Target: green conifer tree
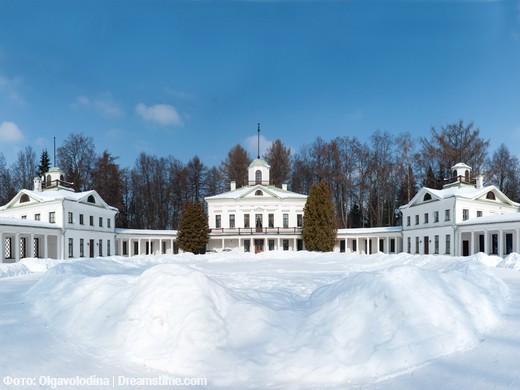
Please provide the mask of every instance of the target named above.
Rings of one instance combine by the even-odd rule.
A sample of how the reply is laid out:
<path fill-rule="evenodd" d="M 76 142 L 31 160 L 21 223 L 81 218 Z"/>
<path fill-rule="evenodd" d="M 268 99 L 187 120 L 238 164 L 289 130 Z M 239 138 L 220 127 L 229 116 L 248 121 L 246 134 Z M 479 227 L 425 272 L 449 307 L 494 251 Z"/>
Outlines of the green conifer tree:
<path fill-rule="evenodd" d="M 44 149 L 41 154 L 40 161 L 37 172 L 38 177 L 42 177 L 44 174 L 48 172 L 51 166 L 50 158 L 48 153 L 46 149 Z"/>
<path fill-rule="evenodd" d="M 196 254 L 204 253 L 208 240 L 208 234 L 209 228 L 207 215 L 204 210 L 204 207 L 201 203 L 187 202 L 184 208 L 178 232 L 177 242 L 180 249 L 186 252 L 190 252 Z"/>
<path fill-rule="evenodd" d="M 316 183 L 312 184 L 304 209 L 304 223 L 302 235 L 307 250 L 312 251 L 330 252 L 334 249 L 337 231 L 337 223 L 334 204 L 327 184 L 325 180 L 321 180 L 320 184 Z"/>

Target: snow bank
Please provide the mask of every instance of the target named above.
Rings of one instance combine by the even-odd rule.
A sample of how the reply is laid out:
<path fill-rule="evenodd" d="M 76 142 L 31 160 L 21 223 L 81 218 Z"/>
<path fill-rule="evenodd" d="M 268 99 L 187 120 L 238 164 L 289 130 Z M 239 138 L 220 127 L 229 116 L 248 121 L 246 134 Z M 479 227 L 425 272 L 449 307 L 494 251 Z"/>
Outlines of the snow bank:
<path fill-rule="evenodd" d="M 231 254 L 227 257 L 185 255 L 104 260 L 87 260 L 55 265 L 29 292 L 26 298 L 47 326 L 108 359 L 125 359 L 177 375 L 207 377 L 212 387 L 291 387 L 304 387 L 354 385 L 390 375 L 425 363 L 434 358 L 470 348 L 497 322 L 507 298 L 507 290 L 502 281 L 489 274 L 486 266 L 472 259 L 401 255 L 347 256 L 343 254 L 310 254 L 302 251 L 296 256 L 276 252 L 260 256 Z"/>
<path fill-rule="evenodd" d="M 502 261 L 497 265 L 497 267 L 506 268 L 512 269 L 520 271 L 520 254 L 516 253 L 512 253 L 509 255 Z"/>
<path fill-rule="evenodd" d="M 2 263 L 1 265 L 0 263 L 0 278 L 12 277 L 25 274 L 30 274 L 31 270 L 23 264 L 19 263 L 14 263 L 10 264 L 6 263 Z"/>

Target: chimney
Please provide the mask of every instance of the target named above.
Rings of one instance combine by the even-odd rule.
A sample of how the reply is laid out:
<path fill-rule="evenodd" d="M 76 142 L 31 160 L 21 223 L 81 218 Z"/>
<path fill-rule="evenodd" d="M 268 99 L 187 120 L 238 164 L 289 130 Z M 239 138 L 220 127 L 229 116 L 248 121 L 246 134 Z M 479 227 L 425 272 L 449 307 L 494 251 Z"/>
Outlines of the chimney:
<path fill-rule="evenodd" d="M 476 178 L 476 188 L 478 189 L 482 189 L 484 186 L 484 176 L 482 175 L 478 175 Z"/>
<path fill-rule="evenodd" d="M 230 184 L 230 190 L 232 191 L 236 190 L 236 181 L 231 181 Z"/>
<path fill-rule="evenodd" d="M 37 192 L 42 192 L 42 182 L 41 178 L 37 177 L 36 176 L 33 180 L 34 186 L 34 191 Z"/>
<path fill-rule="evenodd" d="M 282 186 L 282 190 L 288 191 L 287 190 L 287 183 L 283 183 Z"/>

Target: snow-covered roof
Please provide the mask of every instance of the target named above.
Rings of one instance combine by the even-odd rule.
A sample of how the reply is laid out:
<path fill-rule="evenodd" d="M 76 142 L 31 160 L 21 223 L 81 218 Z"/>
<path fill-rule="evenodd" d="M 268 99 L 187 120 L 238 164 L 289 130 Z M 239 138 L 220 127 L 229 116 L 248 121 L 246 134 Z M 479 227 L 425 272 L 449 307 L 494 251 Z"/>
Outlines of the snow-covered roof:
<path fill-rule="evenodd" d="M 253 186 L 245 186 L 238 189 L 207 197 L 204 199 L 209 200 L 225 199 L 236 200 L 242 198 L 255 191 L 260 190 L 264 191 L 274 197 L 281 199 L 306 199 L 308 195 L 305 195 L 282 189 L 271 185 L 267 186 L 263 185 L 255 185 Z"/>
<path fill-rule="evenodd" d="M 13 217 L 0 217 L 0 225 L 16 226 L 33 227 L 45 228 L 60 229 L 57 225 L 52 223 L 25 219 Z"/>
<path fill-rule="evenodd" d="M 354 234 L 358 236 L 374 234 L 389 233 L 402 233 L 402 226 L 393 226 L 391 227 L 384 227 L 362 228 L 354 228 L 338 229 L 337 232 L 338 236 L 343 235 Z"/>
<path fill-rule="evenodd" d="M 87 199 L 92 195 L 103 206 L 117 212 L 117 208 L 108 205 L 95 190 L 92 190 L 80 192 L 74 192 L 67 190 L 57 189 L 59 190 L 37 191 L 23 189 L 9 202 L 4 206 L 0 207 L 0 211 L 9 208 L 19 201 L 20 197 L 24 194 L 28 195 L 30 198 L 42 203 L 60 200 L 68 200 L 76 202 L 87 202 Z"/>
<path fill-rule="evenodd" d="M 466 226 L 488 224 L 500 223 L 515 222 L 520 222 L 520 212 L 515 212 L 513 213 L 509 213 L 492 215 L 472 218 L 465 221 L 459 222 L 459 226 Z"/>
<path fill-rule="evenodd" d="M 178 232 L 177 230 L 163 230 L 141 229 L 134 229 L 120 228 L 116 228 L 116 234 L 136 235 L 143 236 L 143 235 L 150 236 L 176 236 Z"/>
<path fill-rule="evenodd" d="M 483 197 L 492 191 L 496 196 L 498 200 L 510 205 L 520 207 L 520 204 L 511 200 L 501 191 L 496 186 L 492 185 L 481 188 L 476 188 L 472 186 L 453 187 L 445 188 L 440 190 L 423 187 L 408 204 L 402 206 L 399 208 L 404 209 L 420 203 L 423 203 L 422 200 L 425 194 L 428 193 L 432 195 L 432 199 L 441 200 L 455 197 L 458 198 L 473 200 Z"/>

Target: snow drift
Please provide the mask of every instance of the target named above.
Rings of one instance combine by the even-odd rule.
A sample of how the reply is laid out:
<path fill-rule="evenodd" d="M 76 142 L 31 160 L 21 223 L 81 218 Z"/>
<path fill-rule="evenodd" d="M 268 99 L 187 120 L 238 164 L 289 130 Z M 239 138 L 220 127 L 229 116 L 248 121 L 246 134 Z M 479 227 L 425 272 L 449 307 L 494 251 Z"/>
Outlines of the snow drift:
<path fill-rule="evenodd" d="M 507 289 L 501 280 L 493 277 L 479 259 L 381 254 L 370 256 L 276 252 L 259 256 L 246 254 L 193 256 L 189 255 L 84 260 L 56 265 L 28 292 L 27 298 L 36 313 L 48 327 L 92 349 L 102 345 L 104 358 L 127 360 L 178 375 L 207 377 L 211 386 L 259 387 L 270 386 L 287 387 L 296 384 L 300 387 L 362 383 L 394 374 L 425 363 L 437 357 L 468 349 L 478 343 L 483 334 L 497 323 L 507 299 Z"/>

